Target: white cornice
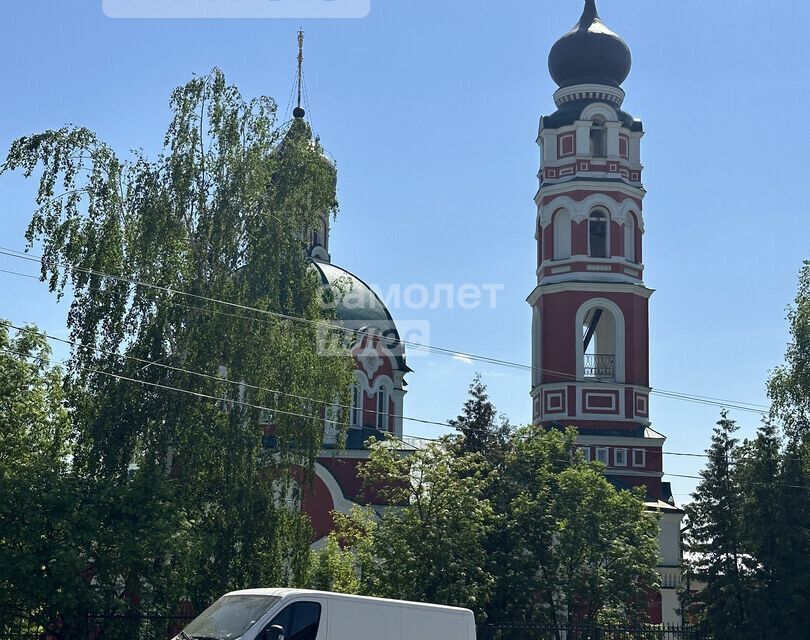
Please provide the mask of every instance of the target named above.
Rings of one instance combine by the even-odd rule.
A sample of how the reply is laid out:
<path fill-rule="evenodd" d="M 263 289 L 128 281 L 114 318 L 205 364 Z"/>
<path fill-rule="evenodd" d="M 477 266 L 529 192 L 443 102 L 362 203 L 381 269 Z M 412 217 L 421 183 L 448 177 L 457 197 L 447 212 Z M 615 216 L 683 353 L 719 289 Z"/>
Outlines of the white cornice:
<path fill-rule="evenodd" d="M 541 295 L 547 295 L 569 291 L 586 292 L 611 293 L 628 293 L 649 299 L 655 291 L 640 284 L 585 282 L 565 282 L 545 285 L 544 284 L 538 285 L 528 297 L 527 301 L 530 305 L 534 305 Z"/>
<path fill-rule="evenodd" d="M 646 194 L 646 190 L 640 186 L 636 187 L 624 182 L 609 182 L 584 180 L 575 176 L 565 182 L 552 184 L 544 183 L 538 191 L 535 200 L 537 206 L 541 206 L 541 197 L 558 195 L 562 196 L 574 190 L 588 190 L 598 193 L 602 193 L 608 190 L 613 191 L 617 191 L 631 197 L 637 198 L 642 200 Z M 576 185 L 576 189 L 574 189 L 572 185 Z"/>
<path fill-rule="evenodd" d="M 555 104 L 559 107 L 567 102 L 578 99 L 584 99 L 604 100 L 610 103 L 612 109 L 621 106 L 625 98 L 625 93 L 623 89 L 599 84 L 580 84 L 572 86 L 561 88 L 556 91 L 553 96 Z"/>
<path fill-rule="evenodd" d="M 665 442 L 666 438 L 641 438 L 610 436 L 580 435 L 577 439 L 577 444 L 581 445 L 596 446 L 601 445 L 632 449 L 651 448 L 662 448 Z M 631 470 L 634 467 L 626 467 Z"/>
<path fill-rule="evenodd" d="M 621 476 L 646 477 L 659 478 L 663 478 L 665 474 L 663 472 L 645 471 L 634 470 L 631 468 L 624 468 L 608 467 L 604 469 L 604 475 Z"/>

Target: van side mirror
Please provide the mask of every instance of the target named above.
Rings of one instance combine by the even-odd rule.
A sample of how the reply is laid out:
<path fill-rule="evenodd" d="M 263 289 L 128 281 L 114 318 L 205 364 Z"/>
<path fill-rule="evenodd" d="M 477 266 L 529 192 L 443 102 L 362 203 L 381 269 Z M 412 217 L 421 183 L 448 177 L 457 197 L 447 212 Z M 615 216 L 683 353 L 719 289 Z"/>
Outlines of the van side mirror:
<path fill-rule="evenodd" d="M 266 630 L 264 640 L 285 640 L 285 632 L 283 627 L 279 625 L 273 625 Z"/>

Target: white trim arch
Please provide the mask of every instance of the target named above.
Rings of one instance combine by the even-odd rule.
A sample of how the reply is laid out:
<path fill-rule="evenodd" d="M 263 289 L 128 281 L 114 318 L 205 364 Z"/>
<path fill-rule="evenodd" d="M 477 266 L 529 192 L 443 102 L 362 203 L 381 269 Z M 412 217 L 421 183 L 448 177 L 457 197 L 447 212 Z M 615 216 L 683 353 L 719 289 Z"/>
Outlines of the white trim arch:
<path fill-rule="evenodd" d="M 586 219 L 591 211 L 595 208 L 601 206 L 609 212 L 612 219 L 623 222 L 624 203 L 620 203 L 608 195 L 595 193 L 580 201 L 574 201 L 570 196 L 559 196 L 547 204 L 539 207 L 539 214 L 542 224 L 547 225 L 552 221 L 554 215 L 561 209 L 568 211 L 573 222 L 579 223 Z M 631 200 L 628 208 L 637 211 L 639 206 Z"/>
<path fill-rule="evenodd" d="M 644 234 L 644 224 L 641 209 L 637 203 L 629 199 L 623 202 L 621 208 L 617 210 L 616 221 L 623 224 L 627 220 L 627 216 L 632 213 L 636 219 L 636 227 Z"/>
<path fill-rule="evenodd" d="M 626 340 L 625 318 L 620 308 L 613 301 L 603 298 L 594 298 L 582 304 L 577 311 L 576 315 L 575 346 L 577 373 L 577 380 L 582 382 L 585 378 L 584 363 L 585 353 L 582 336 L 582 330 L 587 312 L 597 308 L 601 308 L 609 312 L 613 316 L 615 331 L 614 339 L 615 349 L 615 383 L 624 384 L 625 380 L 625 362 Z"/>
<path fill-rule="evenodd" d="M 554 213 L 552 217 L 553 249 L 552 260 L 564 260 L 572 257 L 572 217 L 568 209 L 564 208 L 558 208 Z"/>
<path fill-rule="evenodd" d="M 608 122 L 617 122 L 619 119 L 616 110 L 607 103 L 600 103 L 596 102 L 589 105 L 583 110 L 580 116 L 580 120 L 585 121 L 592 121 L 597 117 L 601 117 Z"/>
<path fill-rule="evenodd" d="M 624 239 L 624 257 L 628 262 L 637 263 L 636 238 L 636 233 L 637 225 L 635 215 L 630 211 L 626 217 L 623 227 Z"/>

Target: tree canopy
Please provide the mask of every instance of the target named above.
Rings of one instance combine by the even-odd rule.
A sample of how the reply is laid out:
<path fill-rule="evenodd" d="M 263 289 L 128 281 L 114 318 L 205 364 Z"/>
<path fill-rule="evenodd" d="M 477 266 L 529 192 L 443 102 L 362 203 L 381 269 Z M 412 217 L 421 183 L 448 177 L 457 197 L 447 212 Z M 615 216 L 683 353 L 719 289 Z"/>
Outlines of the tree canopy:
<path fill-rule="evenodd" d="M 69 473 L 96 488 L 93 495 L 101 501 L 92 567 L 103 606 L 132 602 L 169 608 L 179 598 L 190 597 L 198 607 L 230 588 L 259 584 L 286 584 L 302 578 L 311 535 L 306 517 L 283 501 L 294 468 L 311 470 L 322 445 L 324 405 L 349 404 L 352 358 L 323 354 L 318 349 L 318 322 L 332 317 L 305 254 L 304 236 L 325 216 L 336 214 L 335 171 L 306 122 L 278 123 L 275 102 L 265 97 L 247 100 L 216 69 L 176 89 L 171 96 L 172 116 L 161 153 L 152 159 L 140 150 L 125 160 L 87 127 L 65 127 L 19 138 L 12 145 L 2 171 L 17 170 L 38 181 L 35 208 L 27 233 L 28 244 L 41 250 L 42 276 L 55 294 L 72 296 L 67 321 L 73 346 L 66 370 L 66 397 L 75 433 Z"/>
<path fill-rule="evenodd" d="M 569 621 L 637 623 L 646 620 L 649 592 L 657 587 L 658 525 L 656 514 L 645 511 L 642 491 L 617 491 L 606 479 L 599 463 L 586 463 L 576 449 L 576 430 L 560 431 L 533 426 L 504 430 L 479 378 L 471 385 L 470 398 L 458 422 L 477 436 L 470 442 L 468 432 L 436 441 L 404 456 L 389 441 L 372 444 L 370 461 L 361 472 L 372 487 L 387 486 L 386 496 L 397 506 L 379 516 L 370 508 L 337 517 L 337 529 L 319 564 L 336 566 L 335 582 L 342 581 L 340 570 L 352 562 L 360 579 L 356 588 L 364 594 L 409 598 L 473 608 L 479 622 L 566 625 Z"/>
<path fill-rule="evenodd" d="M 803 264 L 795 303 L 787 315 L 791 336 L 783 364 L 774 370 L 767 385 L 772 408 L 754 438 L 739 443 L 736 424 L 723 415 L 707 452 L 709 460 L 688 512 L 690 526 L 687 537 L 691 575 L 706 587 L 695 593 L 684 593 L 685 610 L 718 639 L 776 637 L 795 640 L 806 637 L 810 619 L 810 579 L 810 421 L 810 377 L 810 262 Z"/>

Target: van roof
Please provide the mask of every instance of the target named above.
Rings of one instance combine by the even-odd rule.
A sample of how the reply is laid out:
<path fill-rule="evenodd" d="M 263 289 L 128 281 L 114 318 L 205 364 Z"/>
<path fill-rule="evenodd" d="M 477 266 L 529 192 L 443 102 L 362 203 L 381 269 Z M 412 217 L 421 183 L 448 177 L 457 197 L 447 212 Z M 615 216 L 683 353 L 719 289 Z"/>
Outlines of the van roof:
<path fill-rule="evenodd" d="M 306 596 L 319 596 L 339 600 L 344 599 L 369 601 L 369 603 L 406 605 L 411 607 L 416 606 L 422 608 L 438 609 L 447 612 L 454 612 L 459 614 L 472 615 L 472 611 L 464 608 L 400 600 L 378 598 L 304 589 L 282 588 L 259 588 L 234 591 L 226 594 L 226 596 L 245 595 L 252 595 L 275 596 L 280 597 L 301 595 Z"/>

